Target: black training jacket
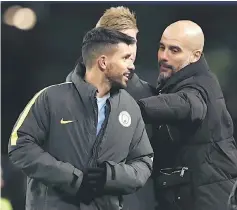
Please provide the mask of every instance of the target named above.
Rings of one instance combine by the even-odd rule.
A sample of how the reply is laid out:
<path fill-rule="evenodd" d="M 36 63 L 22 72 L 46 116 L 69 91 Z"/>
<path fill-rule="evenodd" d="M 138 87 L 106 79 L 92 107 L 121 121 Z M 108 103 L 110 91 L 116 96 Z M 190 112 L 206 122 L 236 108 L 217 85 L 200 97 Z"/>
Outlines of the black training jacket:
<path fill-rule="evenodd" d="M 141 115 L 139 107 L 132 97 L 124 90 L 112 91 L 111 96 L 107 101 L 106 118 L 99 134 L 96 137 L 97 116 L 96 89 L 91 85 L 82 80 L 85 72 L 75 72 L 70 75 L 71 81 L 64 83 L 51 86 L 39 91 L 27 105 L 19 117 L 14 127 L 10 138 L 9 147 L 9 156 L 11 161 L 27 175 L 26 210 L 97 210 L 101 209 L 106 210 L 118 210 L 122 208 L 122 195 L 133 193 L 144 185 L 151 174 L 153 151 L 150 144 Z M 105 184 L 103 196 L 95 198 L 88 206 L 80 202 L 80 198 L 76 194 L 81 184 L 84 168 L 98 166 L 104 162 L 107 167 L 106 184 Z"/>
<path fill-rule="evenodd" d="M 139 100 L 142 109 L 143 117 L 146 122 L 153 124 L 154 128 L 152 143 L 155 154 L 154 165 L 154 177 L 156 184 L 157 197 L 161 205 L 168 210 L 172 209 L 183 210 L 223 210 L 227 209 L 227 202 L 237 176 L 237 154 L 236 143 L 233 137 L 233 123 L 230 115 L 226 107 L 225 100 L 216 76 L 210 70 L 205 60 L 203 55 L 198 62 L 189 65 L 175 74 L 163 85 L 157 87 L 157 95 Z"/>

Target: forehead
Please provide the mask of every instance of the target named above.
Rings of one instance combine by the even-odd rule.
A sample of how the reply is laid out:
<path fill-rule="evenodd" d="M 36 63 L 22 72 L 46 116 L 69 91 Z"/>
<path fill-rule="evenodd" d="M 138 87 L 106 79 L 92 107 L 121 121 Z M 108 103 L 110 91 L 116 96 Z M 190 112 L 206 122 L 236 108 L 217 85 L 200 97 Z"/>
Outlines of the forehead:
<path fill-rule="evenodd" d="M 132 50 L 131 49 L 130 45 L 128 45 L 125 43 L 120 43 L 118 44 L 117 44 L 115 48 L 115 52 L 120 53 L 131 53 Z"/>
<path fill-rule="evenodd" d="M 162 44 L 168 47 L 171 46 L 176 46 L 182 48 L 184 48 L 185 47 L 183 42 L 176 38 L 166 37 L 167 36 L 162 36 L 160 42 Z"/>
<path fill-rule="evenodd" d="M 120 43 L 111 48 L 111 50 L 109 54 L 107 55 L 114 57 L 122 57 L 132 55 L 132 51 L 129 45 L 128 45 L 124 43 Z"/>
<path fill-rule="evenodd" d="M 173 33 L 169 31 L 165 31 L 162 36 L 160 42 L 165 45 L 170 46 L 175 46 L 179 47 L 183 49 L 186 48 L 188 48 L 188 41 L 184 34 L 182 33 L 178 33 L 180 32 Z"/>

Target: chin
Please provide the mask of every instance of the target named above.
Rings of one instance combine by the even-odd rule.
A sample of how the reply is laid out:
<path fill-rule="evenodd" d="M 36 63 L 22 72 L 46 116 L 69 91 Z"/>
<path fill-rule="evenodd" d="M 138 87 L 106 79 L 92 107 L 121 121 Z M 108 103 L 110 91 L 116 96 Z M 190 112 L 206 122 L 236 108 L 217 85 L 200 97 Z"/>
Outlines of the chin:
<path fill-rule="evenodd" d="M 120 88 L 123 89 L 127 88 L 128 81 L 124 80 L 122 80 L 119 84 Z"/>
<path fill-rule="evenodd" d="M 163 73 L 160 73 L 158 77 L 158 81 L 156 82 L 160 83 L 164 83 L 172 76 L 166 72 L 161 72 Z"/>
<path fill-rule="evenodd" d="M 127 85 L 126 83 L 119 82 L 121 83 L 115 82 L 112 84 L 112 88 L 115 89 L 124 89 L 128 86 Z"/>
<path fill-rule="evenodd" d="M 162 75 L 163 78 L 167 79 L 171 77 L 171 72 L 161 72 L 160 75 Z"/>
<path fill-rule="evenodd" d="M 127 83 L 124 84 L 123 82 L 121 85 L 120 83 L 120 89 L 124 89 L 127 88 Z"/>
<path fill-rule="evenodd" d="M 127 88 L 127 84 L 123 85 L 122 85 L 121 89 L 126 89 Z"/>

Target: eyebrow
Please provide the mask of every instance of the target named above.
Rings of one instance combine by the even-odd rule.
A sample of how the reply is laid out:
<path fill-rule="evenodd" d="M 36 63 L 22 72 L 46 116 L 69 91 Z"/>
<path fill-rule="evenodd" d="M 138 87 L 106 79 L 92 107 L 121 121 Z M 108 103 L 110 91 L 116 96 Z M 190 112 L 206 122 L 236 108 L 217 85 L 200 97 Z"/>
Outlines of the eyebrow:
<path fill-rule="evenodd" d="M 168 47 L 172 49 L 177 49 L 181 50 L 181 48 L 180 47 L 175 45 L 172 45 Z"/>
<path fill-rule="evenodd" d="M 172 49 L 176 48 L 177 49 L 182 50 L 179 46 L 175 45 L 169 45 L 168 47 Z M 161 41 L 160 44 L 161 45 L 165 46 Z"/>

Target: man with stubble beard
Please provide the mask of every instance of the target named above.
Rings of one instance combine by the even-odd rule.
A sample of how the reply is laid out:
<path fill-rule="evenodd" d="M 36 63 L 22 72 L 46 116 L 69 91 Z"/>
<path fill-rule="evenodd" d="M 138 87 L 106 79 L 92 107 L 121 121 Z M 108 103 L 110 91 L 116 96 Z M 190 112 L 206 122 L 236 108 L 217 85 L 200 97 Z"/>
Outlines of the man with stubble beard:
<path fill-rule="evenodd" d="M 203 53 L 204 43 L 204 35 L 200 26 L 193 22 L 188 20 L 182 20 L 169 25 L 165 30 L 161 38 L 158 53 L 159 73 L 157 86 L 154 94 L 150 97 L 137 99 L 141 109 L 144 121 L 153 125 L 152 145 L 154 150 L 155 156 L 153 167 L 153 178 L 155 182 L 156 197 L 159 202 L 158 210 L 223 210 L 227 208 L 227 204 L 228 198 L 237 176 L 237 152 L 236 145 L 233 135 L 233 123 L 230 115 L 226 107 L 222 91 L 216 76 L 212 73 L 206 61 Z M 133 76 L 128 90 L 131 94 L 134 90 L 130 89 L 140 82 Z"/>
<path fill-rule="evenodd" d="M 132 62 L 135 62 L 137 50 L 137 35 L 139 31 L 136 18 L 135 13 L 128 8 L 123 6 L 116 7 L 107 8 L 104 13 L 97 22 L 96 27 L 101 27 L 121 32 L 134 38 L 135 39 L 135 43 L 129 46 L 132 52 L 131 56 L 130 58 Z M 147 210 L 145 209 L 153 210 L 155 205 L 155 201 L 153 187 L 153 180 L 149 179 L 145 186 L 136 193 L 124 196 L 124 201 L 123 210 Z M 127 87 L 123 88 L 130 90 L 130 94 L 132 95 L 135 100 L 145 97 L 152 96 L 153 92 L 152 93 L 153 88 L 147 83 L 140 80 L 136 74 L 134 76 L 134 70 L 128 72 L 127 77 L 129 79 L 127 83 Z M 74 75 L 80 74 L 79 72 L 86 68 L 81 57 L 77 61 L 76 67 L 67 75 L 66 81 L 71 82 Z M 150 138 L 151 135 L 151 126 L 146 124 L 147 133 Z M 131 79 L 137 83 L 134 83 L 129 80 Z"/>

